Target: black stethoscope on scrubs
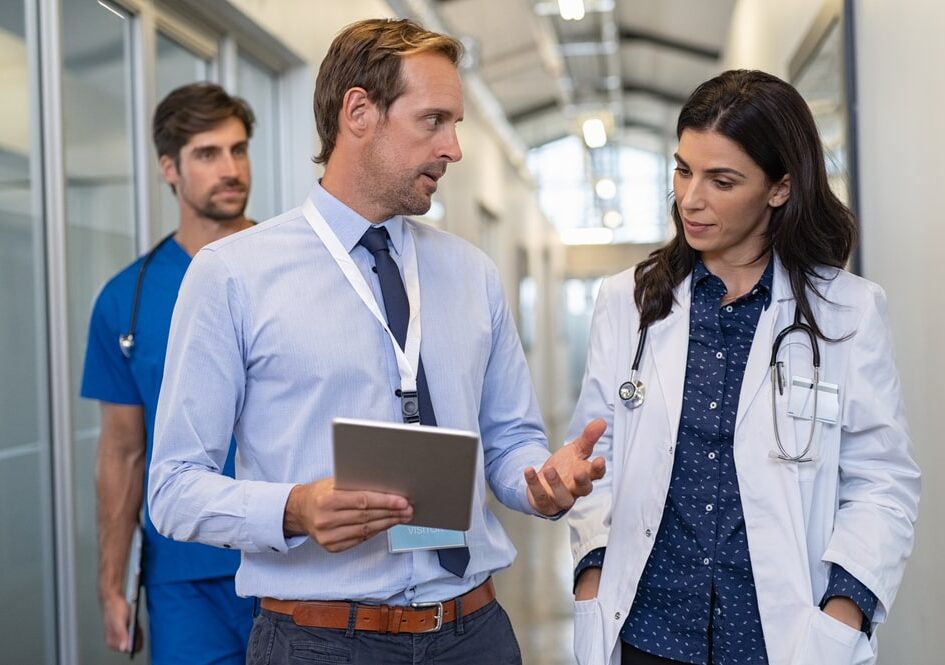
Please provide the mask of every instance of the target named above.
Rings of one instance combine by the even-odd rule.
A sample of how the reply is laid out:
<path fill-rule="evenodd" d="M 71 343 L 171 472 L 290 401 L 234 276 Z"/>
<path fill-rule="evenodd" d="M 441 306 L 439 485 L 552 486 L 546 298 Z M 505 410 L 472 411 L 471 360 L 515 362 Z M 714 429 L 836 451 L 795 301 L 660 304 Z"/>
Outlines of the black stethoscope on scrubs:
<path fill-rule="evenodd" d="M 783 461 L 800 463 L 813 461 L 808 455 L 813 443 L 817 416 L 819 375 L 820 371 L 820 354 L 815 333 L 811 327 L 800 320 L 800 311 L 796 309 L 793 323 L 780 331 L 777 335 L 773 344 L 769 366 L 771 385 L 772 418 L 778 451 L 774 456 Z M 790 334 L 796 332 L 802 332 L 807 335 L 811 345 L 813 372 L 813 387 L 814 397 L 810 433 L 805 447 L 799 455 L 789 455 L 782 443 L 777 420 L 776 405 L 776 394 L 784 395 L 784 381 L 781 371 L 782 363 L 778 362 L 777 357 L 783 342 Z M 629 378 L 618 387 L 618 396 L 627 408 L 634 409 L 642 405 L 646 396 L 646 386 L 637 376 L 647 335 L 648 327 L 643 327 L 640 331 L 636 352 L 631 366 Z"/>
<path fill-rule="evenodd" d="M 118 342 L 122 353 L 126 359 L 130 359 L 135 347 L 135 339 L 136 323 L 140 304 L 141 292 L 145 274 L 150 263 L 161 247 L 174 237 L 176 231 L 169 234 L 159 241 L 148 253 L 145 257 L 139 269 L 132 304 L 129 328 L 127 333 L 119 335 Z"/>

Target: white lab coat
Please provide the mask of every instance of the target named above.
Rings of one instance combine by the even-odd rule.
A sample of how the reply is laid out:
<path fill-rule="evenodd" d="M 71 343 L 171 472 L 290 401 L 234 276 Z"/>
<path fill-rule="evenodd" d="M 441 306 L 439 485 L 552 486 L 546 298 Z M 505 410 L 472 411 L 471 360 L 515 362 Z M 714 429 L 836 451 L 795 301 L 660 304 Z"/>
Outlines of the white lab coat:
<path fill-rule="evenodd" d="M 832 562 L 841 565 L 879 597 L 873 625 L 884 622 L 902 578 L 905 562 L 912 549 L 920 480 L 903 411 L 884 294 L 879 286 L 845 272 L 829 269 L 819 287 L 829 301 L 811 297 L 816 319 L 826 336 L 844 341 L 821 343 L 821 381 L 839 385 L 839 423 L 818 425 L 813 448 L 814 462 L 802 464 L 772 460 L 768 452 L 775 449 L 768 365 L 775 334 L 793 322 L 795 308 L 787 274 L 776 260 L 771 304 L 760 316 L 740 392 L 734 440 L 734 456 L 765 643 L 771 665 L 864 665 L 876 661 L 876 641 L 819 611 Z M 604 280 L 595 311 L 584 380 L 569 439 L 588 421 L 599 416 L 609 423 L 594 452 L 607 460 L 607 472 L 590 495 L 579 500 L 569 515 L 575 564 L 594 548 L 607 547 L 598 598 L 575 604 L 575 652 L 580 665 L 615 665 L 620 662 L 619 636 L 659 528 L 670 481 L 683 394 L 689 334 L 690 278 L 678 285 L 671 314 L 650 327 L 639 372 L 647 391 L 645 403 L 630 410 L 617 397 L 618 386 L 627 379 L 638 338 L 638 312 L 633 302 L 633 269 Z M 812 377 L 811 350 L 807 335 L 794 333 L 785 341 L 778 359 L 785 361 L 785 377 Z M 808 441 L 810 422 L 787 416 L 788 391 L 776 401 L 782 442 L 789 453 L 797 455 Z"/>

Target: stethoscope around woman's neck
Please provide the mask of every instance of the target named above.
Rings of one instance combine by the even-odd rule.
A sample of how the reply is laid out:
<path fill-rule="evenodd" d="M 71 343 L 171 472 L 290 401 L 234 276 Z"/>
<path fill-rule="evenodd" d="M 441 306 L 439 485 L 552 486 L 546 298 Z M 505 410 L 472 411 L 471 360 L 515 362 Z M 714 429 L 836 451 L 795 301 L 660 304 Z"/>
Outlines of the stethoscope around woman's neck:
<path fill-rule="evenodd" d="M 778 452 L 773 454 L 777 459 L 790 462 L 809 462 L 813 460 L 808 455 L 813 443 L 818 411 L 818 391 L 821 358 L 815 334 L 811 326 L 802 322 L 799 307 L 795 312 L 793 323 L 780 331 L 773 342 L 769 366 L 771 385 L 772 420 Z M 781 364 L 777 358 L 783 342 L 793 332 L 803 332 L 808 336 L 811 346 L 813 373 L 813 409 L 810 432 L 806 445 L 799 455 L 789 455 L 782 443 L 777 419 L 776 396 L 784 393 L 784 381 L 781 371 Z M 627 408 L 634 409 L 642 405 L 646 397 L 646 388 L 644 382 L 638 378 L 639 368 L 647 336 L 648 326 L 641 326 L 637 345 L 628 380 L 623 382 L 618 388 L 618 396 Z"/>

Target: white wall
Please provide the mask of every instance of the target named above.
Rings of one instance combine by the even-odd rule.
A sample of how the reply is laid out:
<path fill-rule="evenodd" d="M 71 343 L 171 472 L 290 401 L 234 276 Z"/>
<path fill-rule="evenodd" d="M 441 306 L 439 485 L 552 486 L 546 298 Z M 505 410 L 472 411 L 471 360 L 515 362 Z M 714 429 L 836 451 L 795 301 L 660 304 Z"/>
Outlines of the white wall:
<path fill-rule="evenodd" d="M 881 665 L 931 665 L 944 662 L 940 640 L 943 623 L 942 599 L 945 594 L 945 532 L 935 528 L 945 507 L 945 484 L 938 479 L 945 467 L 945 453 L 934 411 L 945 392 L 945 366 L 932 332 L 943 328 L 945 263 L 936 255 L 945 242 L 945 217 L 941 203 L 942 156 L 945 152 L 945 82 L 942 72 L 945 54 L 941 32 L 945 25 L 945 5 L 935 0 L 914 0 L 907 4 L 890 0 L 855 0 L 857 81 L 859 89 L 859 152 L 861 251 L 863 275 L 887 289 L 898 362 L 917 455 L 925 476 L 916 549 L 888 624 L 879 631 Z M 753 67 L 786 77 L 789 60 L 823 5 L 822 0 L 795 0 L 790 3 L 775 3 L 764 0 L 741 0 L 736 9 L 726 55 L 726 67 Z"/>
<path fill-rule="evenodd" d="M 939 332 L 943 329 L 945 308 L 945 265 L 939 253 L 945 242 L 945 216 L 942 204 L 942 160 L 945 150 L 945 80 L 941 69 L 945 59 L 945 5 L 936 0 L 916 0 L 906 3 L 883 0 L 856 0 L 857 60 L 860 105 L 859 126 L 862 244 L 862 263 L 865 276 L 883 285 L 888 293 L 900 371 L 918 459 L 924 473 L 916 549 L 888 627 L 883 632 L 881 663 L 939 664 L 945 661 L 941 641 L 944 624 L 942 602 L 945 591 L 945 532 L 941 529 L 945 502 L 945 450 L 943 444 L 940 399 L 945 393 L 945 364 Z"/>
<path fill-rule="evenodd" d="M 787 77 L 788 63 L 795 50 L 807 32 L 825 0 L 793 0 L 789 2 L 772 2 L 768 0 L 739 0 L 734 9 L 728 42 L 723 52 L 724 69 L 735 68 L 760 69 L 783 78 Z"/>

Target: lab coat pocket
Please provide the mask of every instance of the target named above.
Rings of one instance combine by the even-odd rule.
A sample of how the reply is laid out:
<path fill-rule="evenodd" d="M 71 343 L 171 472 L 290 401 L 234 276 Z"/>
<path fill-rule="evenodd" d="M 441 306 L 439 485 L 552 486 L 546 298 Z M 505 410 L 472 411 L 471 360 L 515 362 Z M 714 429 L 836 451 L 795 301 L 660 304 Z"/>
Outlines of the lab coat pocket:
<path fill-rule="evenodd" d="M 598 600 L 595 598 L 590 600 L 574 601 L 574 652 L 578 665 L 604 665 L 604 642 L 600 606 Z"/>
<path fill-rule="evenodd" d="M 791 665 L 866 665 L 872 662 L 872 650 L 865 634 L 837 620 L 815 607 L 811 611 L 811 615 L 806 635 L 800 644 Z M 865 643 L 866 650 L 862 648 L 861 642 Z"/>

